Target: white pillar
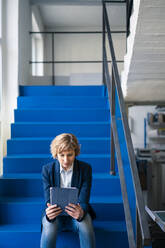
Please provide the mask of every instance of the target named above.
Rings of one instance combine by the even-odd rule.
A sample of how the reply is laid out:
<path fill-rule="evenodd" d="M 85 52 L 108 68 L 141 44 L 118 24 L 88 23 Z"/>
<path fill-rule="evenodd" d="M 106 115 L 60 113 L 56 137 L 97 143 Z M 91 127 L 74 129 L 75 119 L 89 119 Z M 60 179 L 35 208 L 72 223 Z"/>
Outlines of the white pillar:
<path fill-rule="evenodd" d="M 2 70 L 3 74 L 2 83 L 2 89 L 1 100 L 2 104 L 1 109 L 1 142 L 2 140 L 1 149 L 1 164 L 0 173 L 2 174 L 3 170 L 2 165 L 3 158 L 6 154 L 6 142 L 10 137 L 10 125 L 14 120 L 14 116 L 13 111 L 16 106 L 16 99 L 18 95 L 18 18 L 19 0 L 6 0 L 2 2 L 2 9 L 3 7 L 2 14 Z"/>
<path fill-rule="evenodd" d="M 18 32 L 19 38 L 19 63 L 18 67 L 19 67 L 18 75 L 18 80 L 20 85 L 24 85 L 28 84 L 29 80 L 29 75 L 31 75 L 31 66 L 29 63 L 29 62 L 31 59 L 31 38 L 29 32 L 32 31 L 32 15 L 30 1 L 28 0 L 19 0 L 19 34 Z"/>

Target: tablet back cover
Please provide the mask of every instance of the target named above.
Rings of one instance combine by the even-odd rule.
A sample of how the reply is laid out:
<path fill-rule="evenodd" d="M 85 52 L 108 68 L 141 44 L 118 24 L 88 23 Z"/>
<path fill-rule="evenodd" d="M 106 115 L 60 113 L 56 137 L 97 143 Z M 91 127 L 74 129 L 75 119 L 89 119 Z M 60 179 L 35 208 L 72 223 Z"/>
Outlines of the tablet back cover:
<path fill-rule="evenodd" d="M 50 190 L 50 204 L 54 205 L 55 204 L 60 207 L 64 210 L 66 205 L 67 206 L 70 203 L 77 204 L 78 202 L 78 189 L 74 187 L 67 188 L 51 187 Z"/>

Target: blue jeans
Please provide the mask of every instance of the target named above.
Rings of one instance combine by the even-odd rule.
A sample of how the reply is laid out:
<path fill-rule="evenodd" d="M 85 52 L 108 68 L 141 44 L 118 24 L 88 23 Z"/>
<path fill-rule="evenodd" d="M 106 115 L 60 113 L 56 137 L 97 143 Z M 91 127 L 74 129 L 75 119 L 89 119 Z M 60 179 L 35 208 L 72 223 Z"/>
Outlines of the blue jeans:
<path fill-rule="evenodd" d="M 80 247 L 83 248 L 95 248 L 95 236 L 91 218 L 89 214 L 87 214 L 84 219 L 80 222 L 76 220 L 69 216 L 58 216 L 55 221 L 51 222 L 47 221 L 46 217 L 44 216 L 42 220 L 43 228 L 41 238 L 40 248 L 54 248 L 56 247 L 56 243 L 57 233 L 61 231 L 65 231 L 67 230 L 75 232 L 77 232 L 79 236 L 80 243 Z"/>

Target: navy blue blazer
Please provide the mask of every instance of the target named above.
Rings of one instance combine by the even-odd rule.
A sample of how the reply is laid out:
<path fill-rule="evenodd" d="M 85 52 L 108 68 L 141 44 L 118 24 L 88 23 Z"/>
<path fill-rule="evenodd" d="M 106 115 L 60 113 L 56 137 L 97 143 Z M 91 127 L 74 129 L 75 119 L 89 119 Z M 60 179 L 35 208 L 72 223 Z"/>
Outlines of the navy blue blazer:
<path fill-rule="evenodd" d="M 71 184 L 71 187 L 75 187 L 79 189 L 78 200 L 85 214 L 88 212 L 91 214 L 91 210 L 93 212 L 89 203 L 91 187 L 92 179 L 92 169 L 90 165 L 84 162 L 75 159 L 73 167 L 73 172 Z M 44 195 L 46 207 L 47 207 L 47 203 L 51 202 L 50 201 L 50 187 L 60 187 L 60 166 L 59 161 L 55 159 L 54 161 L 44 166 L 43 165 L 42 172 L 43 185 L 44 191 Z"/>

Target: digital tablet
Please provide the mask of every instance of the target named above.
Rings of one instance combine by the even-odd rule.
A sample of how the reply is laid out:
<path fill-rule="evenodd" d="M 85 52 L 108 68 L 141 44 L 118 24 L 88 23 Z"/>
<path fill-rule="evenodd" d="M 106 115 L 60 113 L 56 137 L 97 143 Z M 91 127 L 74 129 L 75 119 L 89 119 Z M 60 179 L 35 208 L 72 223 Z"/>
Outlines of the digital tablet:
<path fill-rule="evenodd" d="M 78 203 L 78 189 L 75 187 L 63 188 L 55 187 L 51 187 L 50 190 L 50 204 L 54 205 L 55 204 L 60 207 L 60 208 L 64 210 L 65 208 L 69 203 L 76 204 Z M 63 214 L 65 214 L 67 213 L 63 211 Z"/>

